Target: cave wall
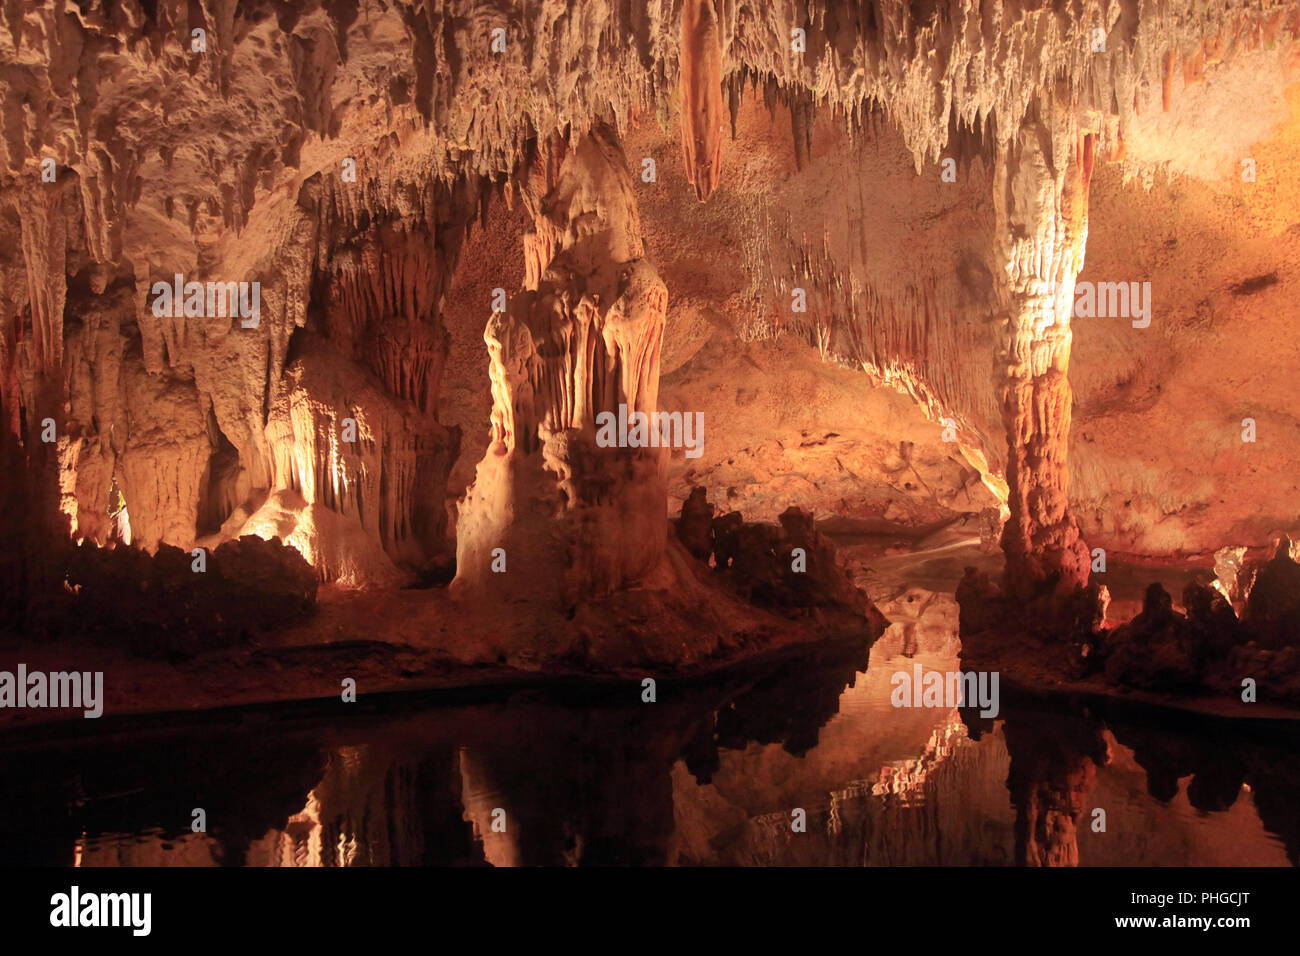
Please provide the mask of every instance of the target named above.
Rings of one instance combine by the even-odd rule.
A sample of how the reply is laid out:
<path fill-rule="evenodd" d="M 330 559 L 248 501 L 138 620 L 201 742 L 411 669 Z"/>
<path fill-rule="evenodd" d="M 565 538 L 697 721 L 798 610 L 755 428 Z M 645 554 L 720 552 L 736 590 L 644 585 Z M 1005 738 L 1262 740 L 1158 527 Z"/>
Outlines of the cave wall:
<path fill-rule="evenodd" d="M 1076 402 L 1070 452 L 1070 488 L 1076 514 L 1087 540 L 1113 550 L 1138 554 L 1206 554 L 1228 544 L 1266 545 L 1276 533 L 1295 527 L 1300 489 L 1300 425 L 1295 412 L 1293 371 L 1300 362 L 1300 343 L 1293 334 L 1298 275 L 1289 264 L 1300 260 L 1300 232 L 1291 184 L 1300 181 L 1300 89 L 1270 87 L 1270 71 L 1262 66 L 1247 98 L 1272 116 L 1280 105 L 1283 123 L 1260 142 L 1227 144 L 1230 174 L 1205 179 L 1175 171 L 1157 172 L 1150 187 L 1119 165 L 1100 166 L 1093 184 L 1088 259 L 1080 278 L 1091 281 L 1150 276 L 1155 317 L 1148 329 L 1135 330 L 1122 320 L 1078 320 L 1071 370 Z M 1251 156 L 1266 173 L 1250 183 L 1240 177 L 1241 156 Z M 1249 416 L 1257 421 L 1257 442 L 1242 442 L 1242 421 Z M 1221 91 L 1222 109 L 1241 102 L 1232 88 Z M 1202 147 L 1212 150 L 1227 134 Z"/>

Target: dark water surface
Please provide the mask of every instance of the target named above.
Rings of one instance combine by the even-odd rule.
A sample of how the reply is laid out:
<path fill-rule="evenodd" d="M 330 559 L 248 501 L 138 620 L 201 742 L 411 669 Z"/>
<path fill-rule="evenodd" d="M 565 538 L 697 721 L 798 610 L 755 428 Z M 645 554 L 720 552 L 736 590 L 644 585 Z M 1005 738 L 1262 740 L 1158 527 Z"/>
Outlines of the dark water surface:
<path fill-rule="evenodd" d="M 248 865 L 259 866 L 647 864 L 976 865 L 1285 865 L 1296 862 L 1300 839 L 1300 730 L 1284 725 L 1243 725 L 1102 705 L 1015 698 L 1005 687 L 995 721 L 955 708 L 896 708 L 890 705 L 890 677 L 913 666 L 949 671 L 960 668 L 958 643 L 897 623 L 871 648 L 843 644 L 703 683 L 659 682 L 656 703 L 642 703 L 639 683 L 593 690 L 527 690 L 476 702 L 416 707 L 411 697 L 337 707 L 338 716 L 254 713 L 213 726 L 132 731 L 61 743 L 10 745 L 0 752 L 0 864 L 81 865 Z M 208 833 L 190 832 L 193 809 L 205 810 Z M 791 832 L 796 808 L 806 814 L 806 832 Z M 1105 832 L 1093 832 L 1098 809 L 1105 811 Z"/>

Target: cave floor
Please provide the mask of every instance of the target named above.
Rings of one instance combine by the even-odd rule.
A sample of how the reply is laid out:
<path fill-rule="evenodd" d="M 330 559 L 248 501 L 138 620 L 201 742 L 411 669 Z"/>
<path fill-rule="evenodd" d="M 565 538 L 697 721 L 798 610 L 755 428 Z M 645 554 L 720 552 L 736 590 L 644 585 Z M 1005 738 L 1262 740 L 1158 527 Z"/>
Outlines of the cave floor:
<path fill-rule="evenodd" d="M 355 680 L 356 695 L 524 685 L 575 680 L 586 682 L 701 678 L 735 666 L 764 660 L 839 637 L 860 638 L 869 630 L 863 618 L 836 610 L 793 621 L 749 606 L 713 589 L 708 605 L 688 588 L 681 596 L 635 589 L 604 605 L 582 605 L 571 615 L 538 616 L 536 607 L 512 608 L 507 601 L 484 603 L 476 611 L 451 600 L 444 589 L 360 590 L 325 584 L 318 590 L 316 612 L 303 623 L 260 635 L 250 642 L 176 661 L 126 656 L 120 646 L 106 640 L 66 639 L 35 644 L 19 636 L 0 635 L 0 660 L 25 663 L 30 672 L 74 669 L 104 674 L 104 712 L 126 718 L 311 701 L 341 701 L 345 679 Z M 0 708 L 0 732 L 7 734 L 27 725 L 80 722 L 80 712 Z"/>
<path fill-rule="evenodd" d="M 580 612 L 578 619 L 534 620 L 522 626 L 506 607 L 489 614 L 470 614 L 451 602 L 443 589 L 357 590 L 327 584 L 319 590 L 316 614 L 308 621 L 258 638 L 255 642 L 175 662 L 123 657 L 121 648 L 82 640 L 33 646 L 11 638 L 0 639 L 0 656 L 37 670 L 58 671 L 75 659 L 79 670 L 105 672 L 105 712 L 131 718 L 312 701 L 339 701 L 344 679 L 353 679 L 359 695 L 534 685 L 560 681 L 621 682 L 653 675 L 660 679 L 692 679 L 781 655 L 852 631 L 841 618 L 784 621 L 750 608 L 746 617 L 736 604 L 725 608 L 726 618 L 682 603 L 662 603 L 647 592 L 643 603 Z M 842 563 L 894 626 L 960 647 L 964 667 L 1000 671 L 1006 684 L 1028 692 L 1120 699 L 1223 717 L 1300 720 L 1300 710 L 1261 702 L 1245 707 L 1235 695 L 1173 695 L 1114 688 L 1100 676 L 1070 680 L 1063 647 L 1004 633 L 959 641 L 954 591 L 966 566 L 999 575 L 1002 555 L 982 549 L 978 538 L 954 526 L 917 540 L 895 535 L 834 535 Z M 602 630 L 606 631 L 615 635 L 655 633 L 660 648 L 677 654 L 691 639 L 690 629 L 720 631 L 719 620 L 730 620 L 735 630 L 704 642 L 676 668 L 614 661 L 600 672 L 568 660 L 549 636 L 575 629 L 591 635 Z M 1110 624 L 1125 621 L 1140 609 L 1143 589 L 1157 579 L 1177 596 L 1188 578 L 1204 571 L 1201 563 L 1135 566 L 1114 561 L 1107 579 L 1113 595 Z M 67 711 L 0 709 L 2 733 L 22 735 L 25 727 L 70 719 Z"/>

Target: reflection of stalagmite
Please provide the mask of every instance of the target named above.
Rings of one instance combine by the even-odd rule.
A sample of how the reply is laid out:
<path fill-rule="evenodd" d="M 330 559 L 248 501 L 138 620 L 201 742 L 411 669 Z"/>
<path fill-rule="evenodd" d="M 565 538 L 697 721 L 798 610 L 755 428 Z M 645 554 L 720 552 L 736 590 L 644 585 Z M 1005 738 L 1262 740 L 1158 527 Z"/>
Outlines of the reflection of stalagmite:
<path fill-rule="evenodd" d="M 514 735 L 460 750 L 460 787 L 464 819 L 472 825 L 475 841 L 481 842 L 483 858 L 493 866 L 653 866 L 666 864 L 674 823 L 671 769 L 699 714 L 668 703 L 663 708 L 566 710 L 548 709 L 536 712 L 534 721 L 521 720 Z M 621 758 L 629 733 L 639 741 L 635 761 Z"/>
<path fill-rule="evenodd" d="M 482 843 L 484 859 L 494 867 L 514 867 L 522 864 L 519 840 L 520 823 L 516 820 L 514 830 L 510 827 L 513 804 L 507 810 L 509 799 L 491 780 L 492 768 L 486 767 L 477 756 L 464 750 L 458 754 L 464 819 L 472 825 L 475 839 Z"/>
<path fill-rule="evenodd" d="M 1089 555 L 1068 507 L 1067 460 L 1072 394 L 1067 376 L 1075 279 L 1082 266 L 1087 232 L 1087 190 L 1092 164 L 1092 137 L 1079 135 L 1076 124 L 1063 114 L 1055 118 L 1030 115 L 998 155 L 994 189 L 996 228 L 995 251 L 1000 268 L 996 285 L 1003 324 L 995 368 L 1008 447 L 1007 475 L 1010 515 L 1003 532 L 1008 584 L 1014 590 L 1027 593 L 1057 575 L 1061 589 L 1087 582 Z"/>
<path fill-rule="evenodd" d="M 418 747 L 407 739 L 331 749 L 325 774 L 306 795 L 304 807 L 250 845 L 246 862 L 254 866 L 399 866 L 480 864 L 483 858 L 474 844 L 472 827 L 461 817 L 461 782 L 457 754 L 442 742 L 421 737 Z"/>
<path fill-rule="evenodd" d="M 560 143 L 524 192 L 536 225 L 525 241 L 525 289 L 513 298 L 506 312 L 492 315 L 486 330 L 493 396 L 492 442 L 459 512 L 456 593 L 492 584 L 494 552 L 502 548 L 512 594 L 524 589 L 552 597 L 559 592 L 570 605 L 580 597 L 603 595 L 647 575 L 662 557 L 667 528 L 662 448 L 600 448 L 596 442 L 596 415 L 655 411 L 667 291 L 647 258 L 625 159 L 611 132 L 599 129 L 568 152 Z"/>
<path fill-rule="evenodd" d="M 1016 811 L 1016 858 L 1019 865 L 1057 867 L 1079 865 L 1077 831 L 1099 768 L 1109 762 L 1109 749 L 1100 724 L 1094 720 L 1012 712 L 1003 728 L 1011 763 L 1006 784 Z"/>
<path fill-rule="evenodd" d="M 718 184 L 723 144 L 724 114 L 722 97 L 721 52 L 718 23 L 712 0 L 686 0 L 682 13 L 681 52 L 681 133 L 687 178 L 694 185 L 698 200 L 705 201 Z"/>

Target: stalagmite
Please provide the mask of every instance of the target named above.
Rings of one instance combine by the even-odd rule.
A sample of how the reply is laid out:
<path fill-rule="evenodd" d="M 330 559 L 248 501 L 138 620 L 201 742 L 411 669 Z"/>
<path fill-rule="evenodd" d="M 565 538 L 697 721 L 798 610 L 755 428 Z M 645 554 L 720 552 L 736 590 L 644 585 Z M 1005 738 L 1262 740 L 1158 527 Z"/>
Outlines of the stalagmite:
<path fill-rule="evenodd" d="M 662 556 L 667 528 L 663 448 L 600 448 L 596 441 L 596 415 L 626 406 L 626 414 L 656 412 L 660 354 L 668 292 L 645 254 L 631 176 L 611 130 L 598 128 L 569 150 L 554 143 L 555 177 L 538 169 L 524 195 L 536 223 L 526 239 L 526 287 L 511 300 L 506 312 L 492 314 L 483 337 L 488 346 L 493 397 L 491 445 L 459 510 L 455 594 L 494 593 L 507 600 L 531 596 L 570 607 L 584 597 L 598 597 L 649 575 Z M 506 573 L 493 572 L 494 552 L 504 551 Z"/>

